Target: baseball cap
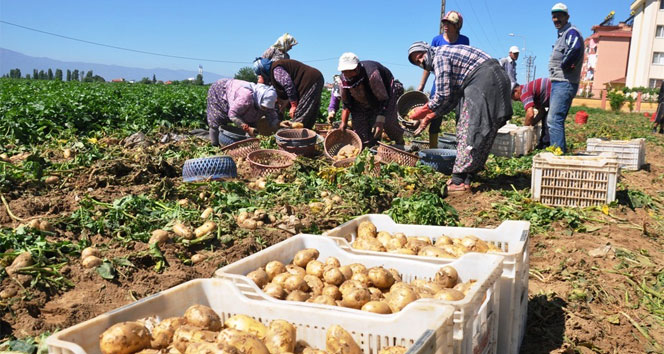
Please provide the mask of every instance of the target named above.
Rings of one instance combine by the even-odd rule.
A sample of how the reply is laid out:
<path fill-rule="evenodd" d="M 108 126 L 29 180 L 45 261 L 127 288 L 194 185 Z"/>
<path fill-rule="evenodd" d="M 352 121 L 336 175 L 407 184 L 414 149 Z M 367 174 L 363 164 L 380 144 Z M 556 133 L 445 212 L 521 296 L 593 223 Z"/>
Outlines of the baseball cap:
<path fill-rule="evenodd" d="M 568 9 L 566 5 L 563 3 L 557 3 L 552 7 L 551 11 L 552 13 L 557 12 L 561 12 L 568 13 Z"/>
<path fill-rule="evenodd" d="M 463 18 L 459 12 L 455 11 L 449 11 L 444 17 L 441 21 L 447 21 L 456 25 L 460 30 L 463 24 Z"/>
<path fill-rule="evenodd" d="M 510 53 L 519 53 L 519 48 L 516 46 L 511 46 L 509 50 Z"/>
<path fill-rule="evenodd" d="M 345 52 L 347 53 L 343 53 L 339 59 L 338 67 L 338 71 L 354 70 L 358 65 L 359 63 L 359 59 L 356 54 L 355 54 L 351 52 Z"/>

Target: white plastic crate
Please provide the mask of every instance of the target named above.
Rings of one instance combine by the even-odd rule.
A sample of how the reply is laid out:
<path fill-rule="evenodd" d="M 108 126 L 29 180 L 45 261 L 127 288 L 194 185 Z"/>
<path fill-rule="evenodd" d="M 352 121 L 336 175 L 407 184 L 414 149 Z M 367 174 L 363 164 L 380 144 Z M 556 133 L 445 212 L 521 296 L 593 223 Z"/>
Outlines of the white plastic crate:
<path fill-rule="evenodd" d="M 307 248 L 315 248 L 319 250 L 319 260 L 332 256 L 338 258 L 341 264 L 361 263 L 367 267 L 379 266 L 396 269 L 400 274 L 404 282 L 410 282 L 416 279 L 432 279 L 442 265 L 416 260 L 369 255 L 349 249 L 342 249 L 339 244 L 348 244 L 341 238 L 299 234 L 217 270 L 214 276 L 232 280 L 250 298 L 263 299 L 272 303 L 291 303 L 300 306 L 360 314 L 371 317 L 378 316 L 393 316 L 370 313 L 345 307 L 279 300 L 266 295 L 255 283 L 247 278 L 246 274 L 274 260 L 287 264 L 291 262 L 297 252 Z M 454 306 L 454 353 L 496 353 L 496 347 L 500 298 L 499 283 L 502 267 L 502 257 L 495 255 L 468 254 L 450 263 L 457 271 L 461 282 L 472 280 L 477 281 L 465 298 L 458 301 L 438 301 L 434 302 Z M 416 306 L 423 298 L 406 306 L 401 312 L 410 311 L 410 306 Z"/>
<path fill-rule="evenodd" d="M 296 339 L 302 340 L 319 349 L 325 349 L 325 337 L 327 328 L 336 324 L 340 325 L 352 335 L 365 354 L 376 354 L 382 347 L 396 345 L 409 347 L 408 354 L 438 354 L 451 353 L 453 341 L 452 334 L 454 309 L 450 306 L 433 305 L 430 301 L 424 301 L 409 311 L 387 316 L 377 316 L 369 317 L 353 313 L 344 313 L 323 309 L 314 311 L 310 308 L 292 305 L 286 302 L 276 304 L 247 298 L 232 282 L 222 279 L 197 279 L 179 285 L 104 314 L 54 334 L 47 339 L 46 343 L 50 354 L 100 354 L 99 343 L 100 334 L 115 323 L 151 318 L 161 320 L 169 317 L 182 316 L 189 306 L 199 304 L 210 306 L 224 320 L 236 314 L 246 314 L 267 325 L 273 320 L 280 319 L 290 322 L 297 327 Z"/>
<path fill-rule="evenodd" d="M 533 199 L 547 205 L 566 207 L 584 207 L 608 204 L 615 200 L 616 192 L 616 186 L 619 174 L 619 165 L 616 155 L 612 153 L 602 153 L 596 156 L 557 156 L 549 152 L 545 152 L 536 155 L 533 159 L 531 189 Z"/>
<path fill-rule="evenodd" d="M 386 231 L 392 234 L 401 232 L 407 236 L 427 236 L 435 243 L 443 234 L 452 238 L 460 238 L 470 235 L 475 236 L 482 240 L 493 244 L 504 251 L 490 254 L 503 256 L 502 275 L 500 281 L 500 301 L 498 343 L 498 353 L 518 353 L 524 331 L 527 312 L 529 268 L 529 259 L 528 244 L 530 223 L 526 221 L 505 221 L 495 229 L 398 224 L 388 215 L 380 214 L 367 214 L 352 220 L 324 233 L 328 236 L 341 237 L 351 243 L 356 239 L 358 226 L 365 221 L 369 221 L 375 225 L 378 231 Z M 453 260 L 449 259 L 360 250 L 353 250 L 357 253 L 409 259 L 422 260 L 439 264 L 450 264 Z M 352 249 L 349 243 L 344 243 L 341 248 Z"/>
<path fill-rule="evenodd" d="M 639 170 L 645 163 L 646 147 L 644 138 L 628 140 L 606 140 L 595 138 L 589 138 L 587 141 L 587 151 L 592 152 L 614 152 L 617 156 L 620 167 L 627 170 Z"/>
<path fill-rule="evenodd" d="M 499 129 L 491 149 L 490 152 L 497 156 L 504 156 L 508 157 L 525 155 L 533 151 L 534 147 L 533 143 L 535 139 L 535 134 L 533 126 L 519 126 L 512 124 L 507 124 Z"/>

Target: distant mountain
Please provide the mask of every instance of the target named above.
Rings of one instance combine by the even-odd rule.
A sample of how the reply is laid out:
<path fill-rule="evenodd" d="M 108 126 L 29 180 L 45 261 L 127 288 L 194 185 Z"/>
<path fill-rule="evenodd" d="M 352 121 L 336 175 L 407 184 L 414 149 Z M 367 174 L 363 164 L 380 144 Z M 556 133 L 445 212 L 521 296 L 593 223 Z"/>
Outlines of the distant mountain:
<path fill-rule="evenodd" d="M 94 75 L 98 75 L 102 77 L 107 81 L 114 79 L 123 78 L 128 81 L 131 80 L 140 80 L 145 77 L 152 79 L 154 74 L 158 80 L 166 81 L 171 80 L 185 80 L 189 78 L 195 78 L 198 73 L 197 71 L 177 70 L 161 68 L 156 68 L 150 69 L 101 64 L 77 62 L 68 62 L 56 60 L 44 57 L 35 57 L 29 56 L 4 48 L 0 48 L 0 76 L 8 74 L 10 70 L 19 68 L 23 77 L 27 74 L 32 75 L 34 69 L 47 71 L 50 67 L 54 73 L 56 69 L 63 69 L 63 77 L 68 69 L 72 71 L 76 69 L 87 71 L 92 70 Z M 211 83 L 221 78 L 226 77 L 219 74 L 203 71 L 204 83 Z"/>

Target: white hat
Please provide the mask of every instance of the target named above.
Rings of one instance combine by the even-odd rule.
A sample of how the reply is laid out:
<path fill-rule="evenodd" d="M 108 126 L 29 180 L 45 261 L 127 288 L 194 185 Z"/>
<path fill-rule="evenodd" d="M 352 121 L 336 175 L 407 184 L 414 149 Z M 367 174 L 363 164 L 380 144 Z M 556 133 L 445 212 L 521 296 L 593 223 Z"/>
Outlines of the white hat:
<path fill-rule="evenodd" d="M 356 54 L 355 54 L 351 52 L 347 52 L 343 54 L 342 54 L 340 58 L 339 57 L 338 71 L 354 70 L 358 65 L 359 63 L 359 59 Z"/>
<path fill-rule="evenodd" d="M 510 53 L 519 53 L 519 49 L 518 46 L 511 46 L 509 50 Z"/>
<path fill-rule="evenodd" d="M 557 12 L 563 12 L 567 14 L 568 13 L 568 9 L 566 5 L 563 3 L 557 3 L 552 7 L 551 11 L 552 13 Z"/>

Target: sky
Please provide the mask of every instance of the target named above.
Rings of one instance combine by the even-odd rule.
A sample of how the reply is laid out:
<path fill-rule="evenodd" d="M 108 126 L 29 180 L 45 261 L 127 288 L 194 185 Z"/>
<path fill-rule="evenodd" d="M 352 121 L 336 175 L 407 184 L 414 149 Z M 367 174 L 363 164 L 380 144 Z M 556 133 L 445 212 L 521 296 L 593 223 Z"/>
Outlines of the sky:
<path fill-rule="evenodd" d="M 337 72 L 338 57 L 345 52 L 355 52 L 361 60 L 375 60 L 386 66 L 404 85 L 418 87 L 422 71 L 407 61 L 407 50 L 412 42 L 420 40 L 430 42 L 439 30 L 441 2 L 421 0 L 353 0 L 324 1 L 308 0 L 255 1 L 221 0 L 160 1 L 144 0 L 63 0 L 59 1 L 33 0 L 0 0 L 0 47 L 34 56 L 66 61 L 76 61 L 146 68 L 165 68 L 197 71 L 200 64 L 207 71 L 231 77 L 241 68 L 247 66 L 282 34 L 288 32 L 300 42 L 289 53 L 291 57 L 319 69 L 328 83 Z M 517 65 L 518 82 L 525 82 L 525 55 L 535 56 L 536 77 L 546 76 L 548 59 L 557 34 L 549 12 L 555 1 L 529 0 L 446 0 L 446 10 L 458 10 L 465 19 L 461 33 L 469 37 L 471 46 L 480 48 L 496 59 L 506 56 L 510 46 L 516 45 L 522 49 Z M 572 0 L 565 2 L 569 8 L 570 22 L 580 29 L 584 38 L 592 34 L 591 27 L 603 21 L 610 11 L 615 11 L 615 24 L 629 17 L 630 0 Z M 59 35 L 111 46 L 194 59 L 183 59 L 126 51 L 63 38 L 11 25 L 5 22 Z"/>

